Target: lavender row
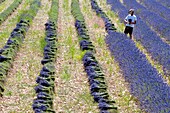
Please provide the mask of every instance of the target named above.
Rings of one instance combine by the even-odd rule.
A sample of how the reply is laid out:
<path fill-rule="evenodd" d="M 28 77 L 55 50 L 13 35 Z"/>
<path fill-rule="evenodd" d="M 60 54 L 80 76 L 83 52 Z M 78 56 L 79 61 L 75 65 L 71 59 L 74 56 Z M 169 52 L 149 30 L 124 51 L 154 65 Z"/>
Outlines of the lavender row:
<path fill-rule="evenodd" d="M 110 31 L 106 38 L 106 42 L 108 45 L 111 52 L 115 59 L 119 64 L 121 70 L 122 70 L 125 80 L 129 83 L 130 87 L 130 92 L 136 97 L 137 97 L 140 103 L 141 107 L 142 110 L 143 108 L 146 112 L 153 113 L 169 113 L 170 111 L 170 87 L 164 82 L 162 77 L 158 74 L 157 70 L 151 66 L 151 65 L 147 60 L 145 55 L 141 52 L 139 50 L 135 45 L 133 41 L 129 39 L 123 34 L 118 33 L 113 31 L 112 32 Z"/>
<path fill-rule="evenodd" d="M 3 21 L 4 22 L 8 17 L 8 16 L 12 14 L 12 12 L 16 11 L 15 10 L 19 5 L 20 3 L 21 5 L 22 0 L 15 0 L 8 8 L 1 13 L 0 14 L 0 23 L 1 25 Z"/>
<path fill-rule="evenodd" d="M 144 21 L 138 17 L 137 25 L 135 26 L 134 33 L 134 38 L 136 38 L 136 40 L 141 42 L 141 43 L 144 47 L 149 53 L 152 57 L 152 59 L 153 59 L 163 66 L 163 68 L 165 75 L 169 75 L 170 73 L 170 64 L 169 66 L 170 58 L 170 47 L 167 43 L 163 42 L 159 36 L 148 27 Z M 116 4 L 112 4 L 112 10 L 114 11 L 118 11 L 120 13 L 125 15 L 126 13 L 125 11 L 127 10 L 120 2 L 119 0 L 115 0 L 114 3 Z M 121 18 L 121 16 L 119 17 L 123 20 L 125 18 Z"/>
<path fill-rule="evenodd" d="M 141 42 L 144 47 L 149 53 L 150 54 L 152 59 L 155 61 L 156 61 L 163 66 L 163 70 L 165 75 L 170 76 L 170 46 L 166 43 L 161 40 L 158 35 L 150 30 L 151 29 L 147 27 L 143 21 L 139 20 L 137 26 L 141 26 L 140 27 L 136 27 L 136 30 L 134 32 L 134 36 L 136 39 L 136 40 Z"/>
<path fill-rule="evenodd" d="M 98 15 L 102 18 L 105 24 L 105 29 L 108 33 L 109 30 L 116 30 L 115 26 L 108 17 L 104 11 L 103 13 L 103 11 L 98 5 L 96 1 L 97 0 L 91 0 L 91 6 L 92 8 L 96 13 Z"/>
<path fill-rule="evenodd" d="M 168 21 L 170 21 L 170 9 L 165 7 L 154 0 L 140 0 L 138 1 L 146 7 L 144 8 L 146 8 L 151 11 L 166 19 Z"/>
<path fill-rule="evenodd" d="M 127 8 L 135 8 L 137 12 L 137 15 L 142 18 L 144 22 L 145 21 L 150 27 L 152 27 L 153 30 L 159 34 L 160 34 L 160 36 L 164 38 L 168 41 L 170 41 L 170 22 L 165 20 L 165 19 L 161 17 L 154 13 L 153 13 L 145 8 L 145 7 L 141 5 L 137 2 L 135 1 L 137 0 L 123 0 L 124 4 Z"/>
<path fill-rule="evenodd" d="M 127 38 L 124 34 L 117 33 L 113 31 L 109 31 L 107 36 L 106 38 L 106 42 L 109 46 L 109 48 L 112 54 L 118 62 L 121 69 L 126 80 L 130 83 L 131 93 L 138 98 L 141 104 L 141 108 L 145 109 L 147 112 L 156 113 L 161 113 L 159 112 L 165 113 L 169 113 L 170 111 L 170 106 L 169 101 L 170 103 L 170 97 L 168 96 L 170 93 L 170 87 L 165 83 L 164 83 L 163 79 L 158 73 L 156 69 L 151 66 L 148 62 L 145 55 L 141 53 L 135 45 L 135 43 Z M 117 0 L 118 3 L 113 5 L 120 7 L 119 8 L 115 10 L 119 10 L 121 7 L 120 14 L 125 11 L 125 7 L 124 9 L 119 3 Z M 158 92 L 160 93 L 158 95 L 157 91 Z M 116 3 L 115 0 L 114 3 Z"/>
<path fill-rule="evenodd" d="M 169 0 L 155 0 L 158 2 L 168 8 L 170 8 L 170 4 Z"/>
<path fill-rule="evenodd" d="M 110 4 L 111 6 L 111 10 L 113 10 L 120 18 L 121 22 L 124 22 L 124 18 L 126 17 L 128 12 L 126 8 L 123 6 L 119 0 L 113 0 L 115 1 L 111 0 L 107 0 L 107 4 Z"/>
<path fill-rule="evenodd" d="M 84 68 L 88 76 L 88 80 L 89 80 L 91 94 L 96 102 L 97 102 L 100 110 L 100 113 L 117 113 L 117 107 L 114 106 L 115 101 L 110 101 L 109 96 L 109 95 L 107 92 L 107 84 L 106 84 L 104 75 L 102 71 L 102 69 L 99 64 L 95 57 L 93 51 L 94 53 L 94 47 L 91 42 L 90 39 L 89 35 L 87 35 L 87 31 L 85 23 L 84 18 L 80 10 L 79 3 L 77 0 L 73 0 L 72 3 L 72 13 L 76 21 L 75 24 L 80 41 L 80 47 L 82 51 L 86 51 L 85 56 L 84 54 L 82 61 L 83 59 Z M 82 49 L 82 48 L 86 48 L 87 49 Z M 89 43 L 86 43 L 87 42 Z"/>
<path fill-rule="evenodd" d="M 53 64 L 53 63 L 48 62 L 50 63 L 48 63 L 44 64 L 40 74 L 37 78 L 36 81 L 38 85 L 35 88 L 35 92 L 36 90 L 37 95 L 36 99 L 34 99 L 32 107 L 34 111 L 34 113 L 42 113 L 46 112 L 51 113 L 55 113 L 54 109 L 53 111 L 53 106 L 54 90 L 54 82 L 55 78 L 54 76 L 55 72 L 55 68 Z"/>
<path fill-rule="evenodd" d="M 19 22 L 16 26 L 16 27 L 12 32 L 6 44 L 0 51 L 0 96 L 2 96 L 2 92 L 4 91 L 4 86 L 3 86 L 8 72 L 13 62 L 17 52 L 25 37 L 26 32 L 27 32 L 31 22 L 35 16 L 40 6 L 40 0 L 34 0 L 30 8 L 27 12 L 28 13 L 23 13 Z"/>
<path fill-rule="evenodd" d="M 117 113 L 117 107 L 114 106 L 115 102 L 116 101 L 110 101 L 108 92 L 107 91 L 107 85 L 105 81 L 105 77 L 104 73 L 103 73 L 101 68 L 93 53 L 89 51 L 90 52 L 86 52 L 83 58 L 83 62 L 85 70 L 88 76 L 88 79 L 90 87 L 91 94 L 96 102 L 97 102 L 100 110 L 100 113 Z"/>
<path fill-rule="evenodd" d="M 76 21 L 75 24 L 76 29 L 77 27 L 77 32 L 79 36 L 80 41 L 79 39 L 80 48 L 82 51 L 87 50 L 95 51 L 95 49 L 91 41 L 90 42 L 90 38 L 88 34 L 87 35 L 87 31 L 84 18 L 80 10 L 79 6 L 79 2 L 77 0 L 73 0 L 72 3 L 72 11 L 71 9 L 72 14 L 74 17 Z"/>
<path fill-rule="evenodd" d="M 55 68 L 54 63 L 56 59 L 57 43 L 57 31 L 56 27 L 57 27 L 58 11 L 58 0 L 53 0 L 52 2 L 51 9 L 49 13 L 49 20 L 45 25 L 46 35 L 45 39 L 46 43 L 46 45 L 44 48 L 44 57 L 41 63 L 43 66 L 43 67 L 39 75 L 36 80 L 37 84 L 37 85 L 35 88 L 37 95 L 36 99 L 34 99 L 32 107 L 35 113 L 42 113 L 46 112 L 51 113 L 55 113 L 55 111 L 53 109 L 54 88 L 55 74 Z"/>

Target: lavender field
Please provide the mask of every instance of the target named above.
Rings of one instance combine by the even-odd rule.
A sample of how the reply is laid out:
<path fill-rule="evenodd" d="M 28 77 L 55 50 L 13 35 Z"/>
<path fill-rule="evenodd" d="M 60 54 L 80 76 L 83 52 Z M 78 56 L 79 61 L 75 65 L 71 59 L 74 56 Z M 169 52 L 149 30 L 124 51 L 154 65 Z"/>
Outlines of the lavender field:
<path fill-rule="evenodd" d="M 170 113 L 170 5 L 168 0 L 0 0 L 0 113 Z M 132 40 L 128 35 L 123 34 L 125 29 L 124 19 L 128 14 L 128 10 L 133 8 L 137 17 L 137 22 L 134 28 Z"/>

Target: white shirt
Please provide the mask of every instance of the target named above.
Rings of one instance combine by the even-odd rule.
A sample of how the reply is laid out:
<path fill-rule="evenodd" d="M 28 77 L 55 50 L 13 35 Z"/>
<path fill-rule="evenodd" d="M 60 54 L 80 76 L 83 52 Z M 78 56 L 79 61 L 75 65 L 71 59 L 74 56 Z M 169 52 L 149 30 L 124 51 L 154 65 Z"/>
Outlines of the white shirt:
<path fill-rule="evenodd" d="M 134 22 L 137 21 L 137 17 L 135 15 L 131 16 L 131 14 L 128 14 L 125 19 L 125 20 L 129 22 L 128 20 L 131 19 L 133 23 Z M 131 24 L 127 23 L 126 26 L 134 27 L 134 24 Z"/>

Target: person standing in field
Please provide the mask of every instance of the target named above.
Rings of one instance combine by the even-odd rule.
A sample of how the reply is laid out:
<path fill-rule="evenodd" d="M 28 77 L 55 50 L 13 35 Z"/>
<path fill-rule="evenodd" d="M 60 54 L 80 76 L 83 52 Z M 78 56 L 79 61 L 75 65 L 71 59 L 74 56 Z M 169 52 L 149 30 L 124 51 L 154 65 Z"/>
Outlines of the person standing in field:
<path fill-rule="evenodd" d="M 137 18 L 134 14 L 134 9 L 130 9 L 129 12 L 129 13 L 124 20 L 124 21 L 126 25 L 124 32 L 127 36 L 128 33 L 130 37 L 130 39 L 132 39 L 132 35 L 134 26 L 136 24 Z"/>

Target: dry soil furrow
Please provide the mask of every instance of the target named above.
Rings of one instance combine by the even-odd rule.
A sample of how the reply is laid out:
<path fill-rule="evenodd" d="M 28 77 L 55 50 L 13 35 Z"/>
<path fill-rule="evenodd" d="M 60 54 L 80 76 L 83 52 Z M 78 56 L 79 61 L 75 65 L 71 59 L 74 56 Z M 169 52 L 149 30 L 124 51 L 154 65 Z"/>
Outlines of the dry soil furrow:
<path fill-rule="evenodd" d="M 10 34 L 14 28 L 15 28 L 18 21 L 19 15 L 20 17 L 21 12 L 29 8 L 29 2 L 33 1 L 32 0 L 28 1 L 23 0 L 22 2 L 18 7 L 15 12 L 14 12 L 6 19 L 7 20 L 3 22 L 0 26 L 0 48 L 2 48 L 4 46 L 10 35 Z M 10 2 L 9 0 L 8 2 Z"/>
<path fill-rule="evenodd" d="M 47 0 L 42 0 L 42 5 L 33 21 L 32 25 L 30 27 L 28 33 L 27 31 L 26 37 L 15 59 L 14 64 L 8 75 L 8 77 L 5 88 L 4 97 L 0 99 L 0 108 L 2 113 L 8 113 L 10 112 L 14 113 L 16 112 L 29 113 L 33 112 L 32 108 L 32 104 L 35 94 L 34 88 L 36 84 L 35 79 L 36 81 L 36 78 L 39 74 L 42 67 L 41 63 L 39 62 L 42 60 L 43 56 L 42 43 L 44 39 L 45 33 L 45 28 L 44 24 L 47 22 L 48 18 L 48 12 L 51 6 L 51 2 Z"/>
<path fill-rule="evenodd" d="M 130 94 L 128 89 L 128 85 L 125 81 L 122 75 L 117 63 L 115 61 L 114 63 L 114 58 L 112 58 L 106 44 L 104 40 L 106 35 L 104 24 L 102 19 L 96 15 L 96 13 L 92 11 L 90 3 L 90 0 L 80 0 L 80 3 L 81 9 L 85 18 L 86 24 L 89 31 L 89 34 L 91 38 L 91 40 L 96 49 L 96 57 L 101 65 L 106 76 L 105 76 L 107 84 L 108 84 L 108 91 L 112 99 L 116 101 L 116 104 L 120 113 L 142 113 L 142 111 L 140 110 L 136 100 Z"/>
<path fill-rule="evenodd" d="M 97 104 L 93 102 L 93 99 L 89 91 L 88 81 L 86 73 L 84 71 L 82 61 L 81 62 L 82 53 L 80 50 L 77 36 L 74 25 L 74 19 L 70 11 L 71 11 L 71 0 L 59 0 L 59 9 L 58 30 L 58 45 L 59 43 L 58 51 L 57 55 L 58 55 L 56 63 L 56 89 L 55 107 L 56 111 L 62 113 L 70 113 L 68 112 L 75 113 L 86 113 L 90 112 L 94 113 L 98 112 Z"/>

